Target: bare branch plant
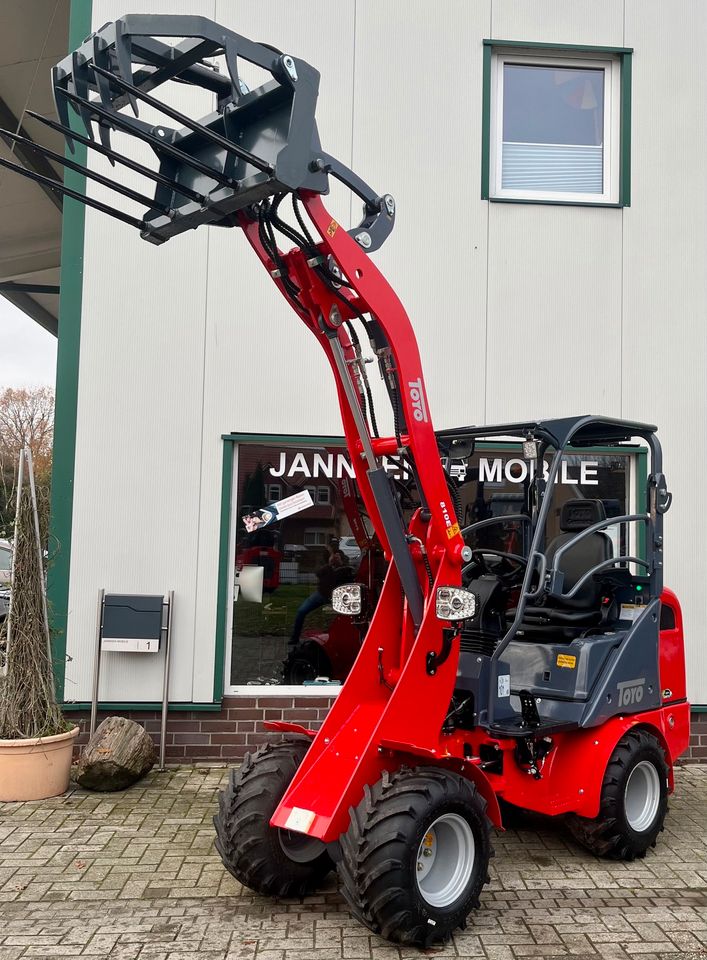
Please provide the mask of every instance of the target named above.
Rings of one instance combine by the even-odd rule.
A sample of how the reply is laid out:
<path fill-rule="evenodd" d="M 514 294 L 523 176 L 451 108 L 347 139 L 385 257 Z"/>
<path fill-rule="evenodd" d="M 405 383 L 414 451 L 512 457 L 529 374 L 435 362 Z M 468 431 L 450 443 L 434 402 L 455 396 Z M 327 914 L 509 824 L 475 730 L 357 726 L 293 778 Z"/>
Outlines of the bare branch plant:
<path fill-rule="evenodd" d="M 59 734 L 69 729 L 55 698 L 44 587 L 44 575 L 33 481 L 31 454 L 23 451 L 25 480 L 20 484 L 13 549 L 13 563 L 10 612 L 0 634 L 0 648 L 4 634 L 6 650 L 6 676 L 0 680 L 0 739 L 31 739 Z"/>

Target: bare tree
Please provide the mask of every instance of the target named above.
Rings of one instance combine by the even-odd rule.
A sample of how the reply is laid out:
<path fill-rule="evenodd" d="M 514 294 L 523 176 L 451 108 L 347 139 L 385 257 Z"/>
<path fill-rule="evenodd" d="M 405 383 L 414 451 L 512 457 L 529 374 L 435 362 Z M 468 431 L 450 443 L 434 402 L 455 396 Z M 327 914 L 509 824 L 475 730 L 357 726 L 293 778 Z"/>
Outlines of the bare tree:
<path fill-rule="evenodd" d="M 54 391 L 49 387 L 31 388 L 8 388 L 0 393 L 0 537 L 5 538 L 11 536 L 15 504 L 14 491 L 20 452 L 24 445 L 30 446 L 34 460 L 40 521 L 43 543 L 47 542 L 54 417 Z"/>

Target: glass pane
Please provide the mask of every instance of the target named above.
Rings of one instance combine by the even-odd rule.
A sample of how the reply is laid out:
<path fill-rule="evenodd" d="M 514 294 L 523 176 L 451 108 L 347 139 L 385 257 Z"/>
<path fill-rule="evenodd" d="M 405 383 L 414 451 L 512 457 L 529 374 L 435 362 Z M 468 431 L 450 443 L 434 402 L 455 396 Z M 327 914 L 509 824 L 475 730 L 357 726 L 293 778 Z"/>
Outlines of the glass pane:
<path fill-rule="evenodd" d="M 502 185 L 504 189 L 602 194 L 603 187 L 604 69 L 512 64 L 504 64 L 503 140 L 502 149 Z"/>
<path fill-rule="evenodd" d="M 520 449 L 516 452 L 492 452 L 477 449 L 458 475 L 462 516 L 461 522 L 464 528 L 480 521 L 499 520 L 480 529 L 466 532 L 464 536 L 468 546 L 501 550 L 526 556 L 529 544 L 529 526 L 524 521 L 503 519 L 511 515 L 527 514 L 528 489 L 532 476 L 532 465 L 520 457 Z M 569 499 L 601 500 L 607 518 L 629 513 L 628 486 L 630 455 L 625 453 L 607 454 L 581 453 L 564 455 L 546 528 L 547 543 L 561 534 L 560 521 L 562 504 Z M 629 531 L 625 524 L 608 528 L 606 533 L 612 543 L 614 556 L 628 553 Z M 549 467 L 554 451 L 549 451 L 545 459 L 545 468 Z"/>
<path fill-rule="evenodd" d="M 354 481 L 350 458 L 344 447 L 243 444 L 238 449 L 237 506 L 232 520 L 236 527 L 235 570 L 239 588 L 234 602 L 231 683 L 236 684 L 299 684 L 323 677 L 338 684 L 344 681 L 360 648 L 367 621 L 336 614 L 331 605 L 332 588 L 342 583 L 360 581 L 367 586 L 371 611 L 387 567 L 376 539 L 370 535 L 363 506 Z M 305 490 L 311 494 L 293 510 L 288 504 Z M 244 587 L 256 572 L 258 580 L 255 592 Z"/>
<path fill-rule="evenodd" d="M 9 571 L 11 566 L 11 554 L 10 550 L 3 547 L 4 548 L 0 548 L 0 571 Z"/>

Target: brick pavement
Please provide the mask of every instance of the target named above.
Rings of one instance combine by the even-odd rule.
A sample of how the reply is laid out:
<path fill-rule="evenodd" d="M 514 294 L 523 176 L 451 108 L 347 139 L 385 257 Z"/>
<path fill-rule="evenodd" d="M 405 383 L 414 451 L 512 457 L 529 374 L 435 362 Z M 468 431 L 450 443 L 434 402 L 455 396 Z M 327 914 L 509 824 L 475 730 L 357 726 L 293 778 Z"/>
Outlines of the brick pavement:
<path fill-rule="evenodd" d="M 214 851 L 211 821 L 217 790 L 227 770 L 180 767 L 163 774 L 153 773 L 141 784 L 121 794 L 99 795 L 76 790 L 49 802 L 0 805 L 0 960 L 89 957 L 121 960 L 393 960 L 423 956 L 485 958 L 492 960 L 566 956 L 581 960 L 623 960 L 634 955 L 642 960 L 696 960 L 707 957 L 707 767 L 685 767 L 677 770 L 677 790 L 661 845 L 644 860 L 630 864 L 601 862 L 578 848 L 558 825 L 535 821 L 525 829 L 496 836 L 492 880 L 466 930 L 445 948 L 426 951 L 399 949 L 372 935 L 349 917 L 332 876 L 326 890 L 303 901 L 272 901 L 255 896 L 227 875 Z"/>

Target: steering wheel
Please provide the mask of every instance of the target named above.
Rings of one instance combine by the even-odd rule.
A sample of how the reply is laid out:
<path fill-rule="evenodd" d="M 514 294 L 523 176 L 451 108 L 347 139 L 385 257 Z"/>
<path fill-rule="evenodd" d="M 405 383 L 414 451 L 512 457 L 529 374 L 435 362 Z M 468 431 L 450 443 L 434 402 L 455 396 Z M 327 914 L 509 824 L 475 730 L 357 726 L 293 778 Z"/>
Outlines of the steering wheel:
<path fill-rule="evenodd" d="M 462 568 L 462 574 L 466 573 L 470 568 L 476 565 L 480 570 L 482 574 L 497 576 L 506 581 L 515 577 L 519 572 L 527 567 L 528 562 L 527 558 L 510 552 L 487 548 L 477 548 L 472 550 L 471 561 Z M 493 569 L 485 557 L 495 557 L 501 559 L 501 564 L 508 563 L 512 568 L 504 572 L 497 569 Z"/>

